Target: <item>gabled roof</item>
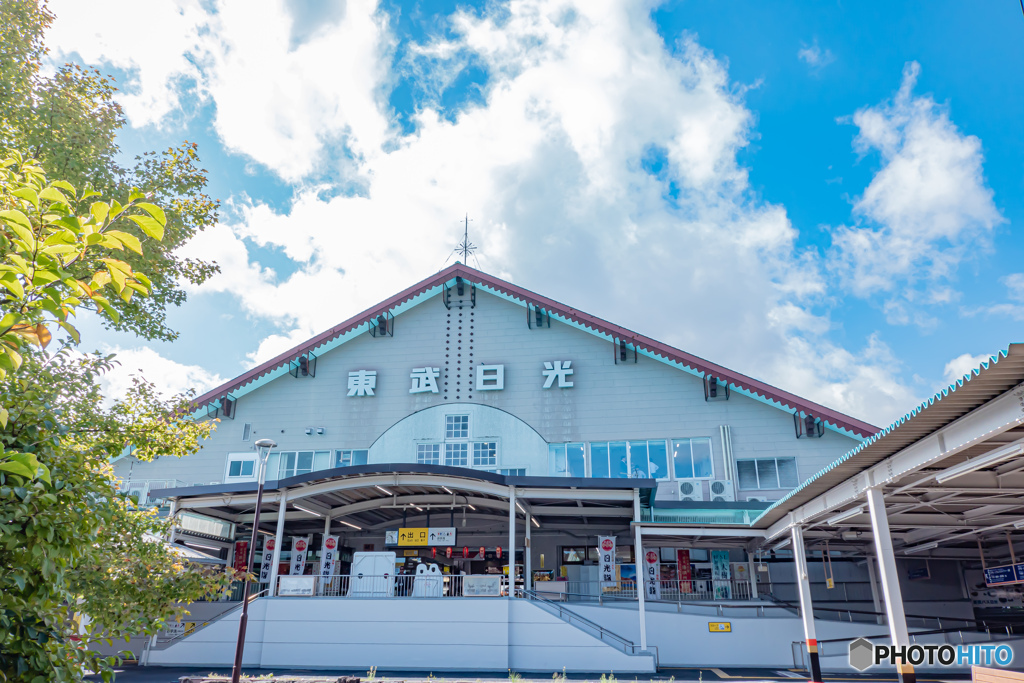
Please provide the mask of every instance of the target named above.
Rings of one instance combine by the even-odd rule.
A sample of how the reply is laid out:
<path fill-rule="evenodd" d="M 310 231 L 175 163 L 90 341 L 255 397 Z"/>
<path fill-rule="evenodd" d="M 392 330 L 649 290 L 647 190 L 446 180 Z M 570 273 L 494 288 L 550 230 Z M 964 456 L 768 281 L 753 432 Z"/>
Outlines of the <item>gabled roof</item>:
<path fill-rule="evenodd" d="M 235 398 L 288 371 L 289 364 L 308 352 L 322 352 L 368 330 L 372 321 L 382 314 L 400 312 L 427 299 L 448 283 L 459 277 L 492 293 L 523 306 L 532 305 L 542 308 L 554 318 L 616 343 L 623 340 L 638 353 L 666 363 L 700 377 L 711 376 L 728 384 L 731 389 L 792 413 L 810 414 L 822 419 L 829 428 L 852 436 L 864 438 L 877 433 L 877 427 L 683 351 L 558 302 L 457 262 L 386 300 L 362 312 L 208 392 L 197 398 L 195 404 L 197 410 L 220 405 L 220 400 L 230 395 Z"/>

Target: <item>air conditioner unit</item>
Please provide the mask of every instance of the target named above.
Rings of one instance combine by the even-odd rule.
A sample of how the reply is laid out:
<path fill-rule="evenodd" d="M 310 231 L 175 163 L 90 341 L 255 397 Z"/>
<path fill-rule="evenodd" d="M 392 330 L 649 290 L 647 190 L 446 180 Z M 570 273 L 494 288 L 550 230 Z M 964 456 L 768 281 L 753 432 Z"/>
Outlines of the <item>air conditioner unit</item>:
<path fill-rule="evenodd" d="M 678 481 L 679 501 L 704 501 L 703 481 L 699 479 L 684 479 Z"/>
<path fill-rule="evenodd" d="M 657 500 L 678 501 L 679 499 L 678 493 L 679 489 L 678 486 L 675 482 L 667 481 L 658 482 L 655 498 Z"/>
<path fill-rule="evenodd" d="M 765 497 L 748 496 L 745 501 L 752 502 L 769 502 L 767 498 Z"/>
<path fill-rule="evenodd" d="M 710 483 L 710 499 L 714 502 L 730 502 L 735 501 L 735 490 L 732 481 L 728 480 L 712 480 Z"/>

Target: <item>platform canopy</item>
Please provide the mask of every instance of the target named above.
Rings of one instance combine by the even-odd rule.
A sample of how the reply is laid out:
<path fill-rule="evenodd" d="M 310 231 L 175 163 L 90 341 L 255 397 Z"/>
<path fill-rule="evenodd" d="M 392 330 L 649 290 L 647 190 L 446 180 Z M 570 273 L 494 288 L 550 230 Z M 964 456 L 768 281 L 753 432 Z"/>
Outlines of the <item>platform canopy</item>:
<path fill-rule="evenodd" d="M 785 544 L 789 528 L 802 526 L 808 548 L 828 542 L 831 550 L 868 550 L 873 540 L 865 492 L 872 487 L 882 489 L 895 555 L 923 558 L 979 558 L 979 546 L 994 562 L 1020 555 L 1020 550 L 1011 551 L 1012 534 L 1023 538 L 1024 520 L 1024 344 L 1012 344 L 1008 349 L 817 474 L 767 510 L 751 526 L 765 530 L 765 545 Z"/>
<path fill-rule="evenodd" d="M 634 516 L 634 500 L 647 507 L 658 483 L 650 479 L 591 479 L 509 476 L 447 466 L 415 464 L 378 464 L 333 468 L 266 483 L 260 527 L 270 531 L 277 517 L 266 513 L 278 511 L 283 496 L 287 503 L 286 519 L 290 532 L 319 531 L 328 515 L 333 521 L 366 531 L 389 529 L 431 515 L 439 524 L 456 514 L 461 518 L 465 514 L 478 521 L 490 519 L 507 523 L 510 493 L 514 487 L 518 516 L 531 515 L 541 527 L 548 525 L 561 529 L 592 525 L 628 527 Z M 152 491 L 151 496 L 174 500 L 177 511 L 188 510 L 243 525 L 253 522 L 256 500 L 256 483 L 185 487 Z"/>

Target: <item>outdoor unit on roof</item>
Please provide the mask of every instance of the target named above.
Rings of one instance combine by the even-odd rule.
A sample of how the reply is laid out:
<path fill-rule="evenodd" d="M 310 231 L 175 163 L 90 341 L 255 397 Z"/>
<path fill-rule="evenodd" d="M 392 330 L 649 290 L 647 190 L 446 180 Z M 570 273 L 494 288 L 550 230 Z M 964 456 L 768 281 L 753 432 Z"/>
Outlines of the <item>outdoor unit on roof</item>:
<path fill-rule="evenodd" d="M 655 498 L 657 500 L 666 500 L 675 501 L 679 500 L 679 488 L 676 482 L 665 481 L 658 482 Z"/>
<path fill-rule="evenodd" d="M 699 479 L 683 479 L 678 481 L 679 491 L 679 501 L 704 501 L 703 481 Z"/>
<path fill-rule="evenodd" d="M 710 482 L 710 499 L 714 502 L 730 502 L 735 501 L 735 490 L 732 481 L 726 480 L 714 480 Z"/>

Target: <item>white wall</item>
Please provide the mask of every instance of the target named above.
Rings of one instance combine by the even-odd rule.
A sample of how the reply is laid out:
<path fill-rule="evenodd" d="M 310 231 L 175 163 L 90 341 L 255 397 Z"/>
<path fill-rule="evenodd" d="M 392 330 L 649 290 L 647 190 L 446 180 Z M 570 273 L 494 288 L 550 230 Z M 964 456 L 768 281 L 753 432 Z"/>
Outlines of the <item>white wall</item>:
<path fill-rule="evenodd" d="M 438 295 L 396 317 L 394 337 L 376 338 L 364 333 L 317 358 L 316 378 L 281 377 L 239 398 L 234 419 L 222 419 L 200 453 L 181 460 L 165 457 L 151 463 L 136 463 L 125 457 L 114 464 L 116 475 L 135 479 L 178 479 L 192 484 L 224 481 L 227 453 L 250 451 L 255 439 L 272 437 L 283 451 L 370 447 L 391 427 L 427 408 L 419 419 L 442 419 L 446 407 L 465 412 L 475 405 L 491 406 L 515 417 L 549 442 L 712 437 L 716 478 L 734 478 L 734 473 L 724 472 L 719 425 L 730 424 L 735 459 L 776 456 L 796 457 L 801 481 L 851 449 L 857 441 L 829 430 L 819 439 L 795 439 L 791 413 L 735 393 L 729 401 L 705 402 L 702 381 L 677 368 L 641 355 L 638 363 L 614 363 L 613 344 L 555 320 L 550 328 L 528 329 L 523 307 L 478 290 L 476 308 L 446 309 Z M 572 360 L 574 388 L 542 390 L 544 361 Z M 505 364 L 505 390 L 477 392 L 472 386 L 475 366 L 480 363 Z M 442 369 L 439 394 L 409 394 L 411 369 L 428 365 Z M 377 386 L 374 397 L 347 397 L 348 372 L 363 369 L 377 371 Z M 528 433 L 519 429 L 498 435 L 508 440 L 499 454 L 502 468 L 518 466 L 517 440 Z M 405 461 L 413 447 L 389 439 L 374 448 L 383 457 Z M 547 475 L 547 462 L 534 462 L 532 454 L 529 474 Z M 305 435 L 308 427 L 324 427 L 325 435 Z M 242 441 L 244 423 L 252 424 L 249 441 Z M 756 495 L 778 498 L 782 491 L 760 491 Z M 535 448 L 530 437 L 523 447 Z"/>
<path fill-rule="evenodd" d="M 389 670 L 445 671 L 560 671 L 642 673 L 653 671 L 653 659 L 646 656 L 630 656 L 525 601 L 502 599 L 389 599 L 275 598 L 255 600 L 251 608 L 244 661 L 247 666 L 314 669 L 378 667 Z M 236 612 L 164 650 L 152 651 L 149 662 L 154 665 L 228 666 L 232 662 L 240 612 Z"/>

